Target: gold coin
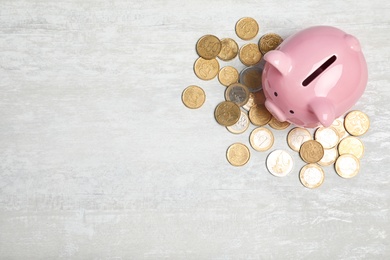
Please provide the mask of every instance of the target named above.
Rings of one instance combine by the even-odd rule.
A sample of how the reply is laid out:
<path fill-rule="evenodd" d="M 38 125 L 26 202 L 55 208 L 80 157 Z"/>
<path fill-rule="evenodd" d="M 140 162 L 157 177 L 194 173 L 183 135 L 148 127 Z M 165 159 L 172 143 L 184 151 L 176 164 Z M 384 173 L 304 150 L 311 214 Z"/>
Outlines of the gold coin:
<path fill-rule="evenodd" d="M 367 132 L 369 128 L 370 124 L 368 116 L 364 113 L 360 111 L 350 111 L 346 116 L 344 122 L 345 129 L 349 132 L 348 133 L 354 136 L 360 136 Z"/>
<path fill-rule="evenodd" d="M 307 141 L 310 140 L 312 140 L 312 137 L 310 133 L 307 129 L 298 127 L 297 127 L 295 128 L 294 128 L 288 133 L 287 140 L 289 147 L 293 150 L 297 152 L 299 152 L 300 149 L 302 144 Z"/>
<path fill-rule="evenodd" d="M 273 50 L 274 50 L 282 43 L 283 39 L 278 34 L 272 33 L 267 33 L 262 36 L 259 41 L 259 47 L 260 51 L 263 55 L 267 53 L 268 51 Z"/>
<path fill-rule="evenodd" d="M 317 188 L 323 183 L 325 175 L 323 169 L 319 166 L 313 163 L 312 164 L 308 164 L 303 167 L 302 168 L 299 175 L 301 183 L 306 187 L 312 189 Z"/>
<path fill-rule="evenodd" d="M 258 126 L 263 126 L 267 124 L 271 120 L 272 116 L 268 110 L 266 109 L 265 105 L 257 104 L 256 104 L 252 106 L 249 111 L 249 118 L 252 124 Z"/>
<path fill-rule="evenodd" d="M 249 98 L 249 92 L 248 88 L 244 85 L 239 83 L 233 83 L 226 89 L 225 93 L 225 97 L 227 101 L 231 101 L 235 103 L 239 106 L 242 106 L 246 104 Z"/>
<path fill-rule="evenodd" d="M 338 144 L 340 139 L 339 134 L 335 128 L 331 127 L 318 127 L 315 133 L 315 139 L 316 141 L 320 142 L 325 149 L 329 149 L 334 147 Z"/>
<path fill-rule="evenodd" d="M 182 101 L 186 107 L 193 109 L 196 109 L 200 107 L 204 104 L 206 98 L 205 93 L 203 89 L 197 86 L 193 85 L 186 87 L 182 93 Z"/>
<path fill-rule="evenodd" d="M 270 124 L 268 125 L 274 129 L 278 130 L 282 130 L 285 129 L 290 126 L 290 123 L 286 121 L 285 122 L 281 122 L 277 120 L 273 115 L 271 118 L 271 119 L 268 124 Z"/>
<path fill-rule="evenodd" d="M 334 163 L 336 160 L 338 156 L 338 151 L 336 147 L 335 147 L 328 149 L 324 149 L 324 155 L 322 159 L 318 162 L 319 165 L 324 166 L 328 166 Z"/>
<path fill-rule="evenodd" d="M 347 154 L 351 154 L 360 159 L 362 158 L 364 151 L 364 146 L 360 139 L 356 138 L 358 137 L 349 136 L 351 137 L 347 137 L 340 142 L 338 146 L 338 150 L 340 155 Z"/>
<path fill-rule="evenodd" d="M 358 158 L 351 154 L 342 154 L 344 155 L 340 155 L 336 161 L 335 165 L 335 169 L 338 175 L 344 178 L 351 178 L 357 175 L 360 169 L 360 163 Z"/>
<path fill-rule="evenodd" d="M 242 166 L 246 164 L 249 160 L 250 156 L 250 152 L 247 146 L 241 143 L 234 143 L 228 147 L 226 157 L 230 164 L 234 166 Z"/>
<path fill-rule="evenodd" d="M 232 132 L 230 133 L 239 134 L 243 133 L 248 129 L 249 125 L 249 119 L 246 113 L 242 111 L 241 110 L 241 115 L 239 119 L 234 125 L 226 127 L 228 131 Z"/>
<path fill-rule="evenodd" d="M 248 17 L 243 17 L 245 18 L 242 18 L 236 23 L 235 30 L 238 37 L 244 40 L 249 40 L 255 37 L 257 34 L 259 30 L 259 26 L 256 20 L 252 18 Z"/>
<path fill-rule="evenodd" d="M 339 135 L 340 140 L 341 140 L 349 135 L 348 134 L 345 129 L 344 124 L 344 119 L 342 118 L 337 118 L 332 124 L 331 126 L 334 128 L 335 128 Z"/>
<path fill-rule="evenodd" d="M 258 91 L 262 89 L 262 73 L 263 71 L 261 67 L 257 66 L 252 66 L 244 69 L 240 72 L 240 83 L 241 83 L 247 86 L 250 92 L 254 92 Z"/>
<path fill-rule="evenodd" d="M 218 79 L 221 84 L 225 86 L 228 86 L 234 83 L 238 82 L 239 75 L 237 69 L 231 66 L 226 66 L 222 68 L 221 69 L 218 74 Z"/>
<path fill-rule="evenodd" d="M 269 154 L 266 161 L 266 165 L 269 172 L 273 175 L 279 177 L 283 177 L 287 175 L 292 171 L 293 167 L 293 160 L 290 154 L 283 150 L 275 150 Z"/>
<path fill-rule="evenodd" d="M 317 141 L 313 140 L 309 140 L 309 141 L 304 142 L 301 146 L 299 153 L 302 159 L 307 163 L 315 163 L 319 162 L 322 158 L 324 154 L 324 149 L 322 145 Z"/>
<path fill-rule="evenodd" d="M 271 131 L 266 128 L 262 127 L 258 127 L 253 130 L 250 135 L 250 143 L 253 149 L 259 151 L 265 151 L 271 148 L 274 142 L 274 137 Z"/>
<path fill-rule="evenodd" d="M 224 61 L 228 61 L 233 59 L 237 56 L 238 52 L 238 45 L 233 39 L 229 38 L 225 38 L 221 39 L 221 50 L 217 57 Z"/>
<path fill-rule="evenodd" d="M 221 42 L 216 36 L 212 35 L 203 35 L 198 41 L 196 45 L 196 50 L 199 56 L 207 60 L 216 58 L 218 54 L 219 54 L 222 46 Z"/>
<path fill-rule="evenodd" d="M 256 92 L 253 92 L 249 93 L 249 97 L 248 102 L 242 107 L 246 110 L 249 111 L 252 106 L 256 104 L 263 105 L 264 105 L 265 101 L 265 96 L 263 91 L 262 89 Z"/>
<path fill-rule="evenodd" d="M 210 80 L 214 78 L 218 73 L 220 67 L 218 61 L 215 59 L 208 60 L 204 59 L 200 56 L 195 62 L 194 67 L 194 71 L 197 77 L 203 80 Z"/>
<path fill-rule="evenodd" d="M 235 124 L 239 119 L 241 115 L 241 111 L 238 105 L 233 102 L 229 101 L 224 101 L 220 103 L 216 106 L 215 113 L 215 118 L 218 123 L 224 126 L 231 126 Z"/>
<path fill-rule="evenodd" d="M 262 54 L 261 54 L 257 45 L 258 44 L 251 43 L 250 43 L 243 45 L 240 49 L 239 54 L 239 58 L 242 63 L 247 66 L 251 66 L 256 64 L 259 63 L 262 57 Z"/>

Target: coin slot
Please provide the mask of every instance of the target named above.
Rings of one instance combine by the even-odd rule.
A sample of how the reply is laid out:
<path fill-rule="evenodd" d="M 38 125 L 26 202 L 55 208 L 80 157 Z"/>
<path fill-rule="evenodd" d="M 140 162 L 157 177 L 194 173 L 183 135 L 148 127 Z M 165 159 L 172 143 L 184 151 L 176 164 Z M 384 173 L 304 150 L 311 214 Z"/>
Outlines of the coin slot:
<path fill-rule="evenodd" d="M 302 82 L 302 84 L 305 88 L 308 85 L 324 71 L 332 64 L 336 61 L 337 57 L 334 55 L 333 55 L 311 74 Z"/>

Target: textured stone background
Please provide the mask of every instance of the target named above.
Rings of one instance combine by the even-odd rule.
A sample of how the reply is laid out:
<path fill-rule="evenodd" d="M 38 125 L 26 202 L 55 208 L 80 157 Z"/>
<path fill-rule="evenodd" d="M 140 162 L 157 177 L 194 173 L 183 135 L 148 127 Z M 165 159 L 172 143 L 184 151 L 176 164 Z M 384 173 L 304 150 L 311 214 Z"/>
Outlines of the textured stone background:
<path fill-rule="evenodd" d="M 389 154 L 390 140 L 389 103 L 390 5 L 388 1 L 375 0 L 367 1 L 236 1 L 182 0 L 124 1 L 79 1 L 63 0 L 9 1 L 1 0 L 0 8 L 0 258 L 9 259 L 390 259 L 390 165 Z M 223 98 L 224 89 L 216 79 L 206 82 L 196 79 L 192 66 L 197 56 L 194 47 L 198 38 L 207 33 L 235 39 L 241 44 L 234 32 L 235 21 L 244 16 L 254 17 L 262 27 L 255 43 L 264 32 L 276 32 L 285 37 L 308 26 L 323 24 L 336 26 L 358 37 L 362 44 L 369 68 L 369 81 L 366 92 L 355 107 L 367 113 L 371 120 L 371 130 L 361 138 L 366 148 L 359 175 L 349 181 L 338 177 L 332 167 L 326 167 L 326 180 L 318 190 L 305 189 L 299 182 L 298 173 L 303 164 L 298 155 L 287 147 L 285 139 L 287 131 L 276 132 L 274 149 L 286 149 L 293 155 L 295 164 L 293 173 L 285 178 L 272 177 L 265 168 L 266 153 L 253 152 L 250 162 L 242 168 L 230 167 L 225 158 L 225 150 L 232 142 L 242 142 L 249 145 L 248 137 L 252 127 L 242 135 L 231 135 L 213 119 L 214 108 Z M 180 98 L 182 90 L 190 84 L 197 84 L 205 89 L 208 100 L 200 110 L 185 109 Z M 237 58 L 233 62 L 221 63 L 243 68 Z"/>

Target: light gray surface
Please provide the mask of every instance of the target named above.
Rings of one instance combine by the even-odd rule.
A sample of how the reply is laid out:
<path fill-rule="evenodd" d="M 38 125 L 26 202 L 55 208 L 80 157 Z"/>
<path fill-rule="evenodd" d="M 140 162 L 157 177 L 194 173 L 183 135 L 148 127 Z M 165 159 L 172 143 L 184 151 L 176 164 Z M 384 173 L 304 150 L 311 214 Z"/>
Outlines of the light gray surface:
<path fill-rule="evenodd" d="M 373 0 L 369 1 L 178 1 L 0 1 L 0 259 L 315 259 L 390 259 L 389 121 L 390 83 L 389 52 L 390 6 L 388 1 Z M 308 26 L 321 24 L 334 25 L 356 36 L 361 41 L 369 69 L 369 81 L 366 92 L 355 107 L 367 113 L 371 120 L 371 130 L 361 138 L 366 148 L 359 175 L 349 180 L 338 177 L 332 167 L 326 167 L 326 180 L 318 190 L 305 189 L 299 182 L 298 173 L 304 162 L 285 143 L 286 131 L 275 133 L 276 141 L 273 149 L 284 148 L 294 156 L 294 172 L 286 178 L 274 178 L 265 168 L 266 153 L 252 151 L 252 158 L 245 167 L 233 168 L 225 159 L 226 148 L 233 142 L 242 142 L 248 145 L 249 130 L 242 135 L 231 135 L 213 119 L 214 108 L 223 98 L 224 89 L 216 79 L 206 82 L 197 79 L 193 72 L 193 63 L 197 56 L 194 49 L 197 39 L 205 34 L 234 38 L 241 44 L 234 32 L 235 21 L 244 16 L 252 16 L 259 22 L 261 29 L 254 42 L 265 32 L 276 32 L 285 37 Z M 182 90 L 190 84 L 197 84 L 205 89 L 208 100 L 200 110 L 185 109 L 180 98 Z M 237 58 L 232 63 L 222 63 L 244 68 Z"/>

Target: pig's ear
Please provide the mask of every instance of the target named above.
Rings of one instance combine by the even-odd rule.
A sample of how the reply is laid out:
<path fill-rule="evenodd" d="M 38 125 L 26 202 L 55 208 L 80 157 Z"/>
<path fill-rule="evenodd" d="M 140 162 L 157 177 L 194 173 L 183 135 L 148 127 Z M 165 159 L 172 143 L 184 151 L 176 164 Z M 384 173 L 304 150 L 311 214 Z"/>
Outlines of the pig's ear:
<path fill-rule="evenodd" d="M 335 119 L 335 109 L 333 104 L 327 99 L 323 97 L 316 97 L 311 101 L 309 105 L 309 109 L 314 113 L 318 120 L 324 127 L 328 127 L 332 124 Z"/>
<path fill-rule="evenodd" d="M 274 67 L 283 75 L 287 75 L 291 69 L 291 60 L 289 56 L 282 52 L 278 50 L 273 50 L 268 52 L 267 52 L 264 57 L 264 59 L 268 62 Z"/>

